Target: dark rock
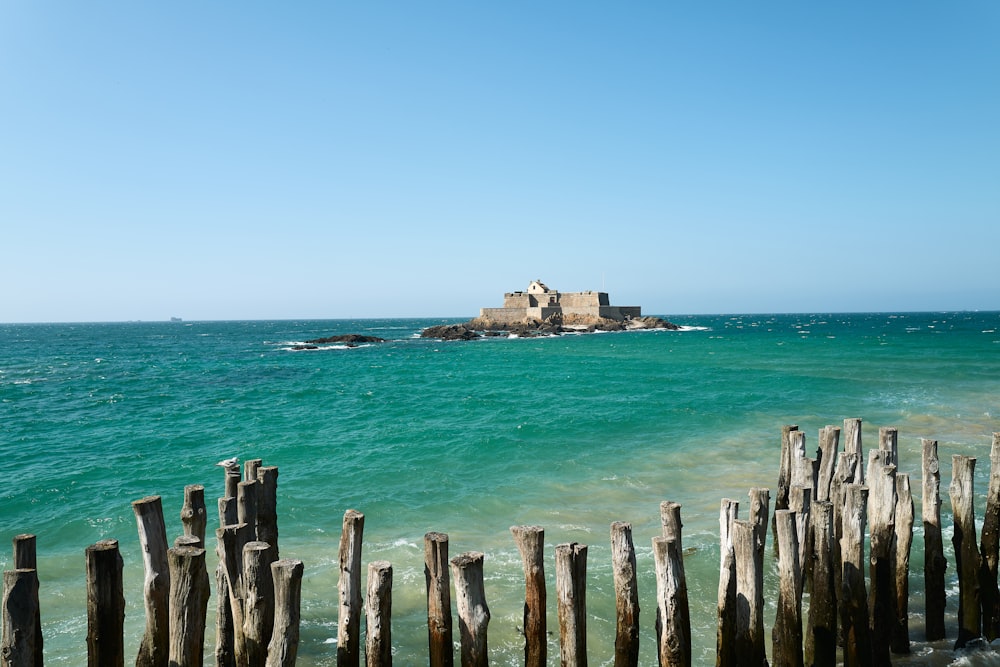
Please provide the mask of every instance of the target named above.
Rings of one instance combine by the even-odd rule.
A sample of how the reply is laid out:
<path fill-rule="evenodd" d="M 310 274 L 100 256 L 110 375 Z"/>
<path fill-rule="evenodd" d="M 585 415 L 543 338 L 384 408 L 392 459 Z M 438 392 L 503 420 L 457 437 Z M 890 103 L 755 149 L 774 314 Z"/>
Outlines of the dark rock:
<path fill-rule="evenodd" d="M 308 344 L 316 345 L 321 344 L 342 343 L 355 345 L 361 343 L 374 343 L 385 342 L 385 339 L 373 336 L 369 336 L 356 334 L 346 334 L 304 341 Z"/>
<path fill-rule="evenodd" d="M 436 338 L 444 340 L 470 340 L 481 337 L 478 333 L 470 329 L 463 325 L 439 325 L 430 327 L 426 329 L 421 333 L 421 337 L 426 338 Z"/>

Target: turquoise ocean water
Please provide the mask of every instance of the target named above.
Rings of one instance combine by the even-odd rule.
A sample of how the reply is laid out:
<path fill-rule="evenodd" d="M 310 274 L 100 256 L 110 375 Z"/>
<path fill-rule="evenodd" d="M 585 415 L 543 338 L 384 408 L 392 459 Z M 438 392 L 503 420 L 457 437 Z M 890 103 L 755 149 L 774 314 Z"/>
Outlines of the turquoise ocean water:
<path fill-rule="evenodd" d="M 650 539 L 659 533 L 659 502 L 668 499 L 682 504 L 686 569 L 692 613 L 695 664 L 714 664 L 719 504 L 723 497 L 740 499 L 745 517 L 750 486 L 776 486 L 781 424 L 798 424 L 814 452 L 819 428 L 861 416 L 865 451 L 876 445 L 879 426 L 898 427 L 901 468 L 914 482 L 917 523 L 911 563 L 911 634 L 915 656 L 899 664 L 952 664 L 957 588 L 948 531 L 949 642 L 922 642 L 922 536 L 920 528 L 920 437 L 938 439 L 942 465 L 943 525 L 952 525 L 947 489 L 953 453 L 977 456 L 977 516 L 982 516 L 992 433 L 1000 429 L 1000 313 L 953 313 L 692 316 L 669 318 L 687 329 L 448 343 L 417 338 L 420 329 L 443 320 L 282 321 L 0 325 L 0 454 L 5 478 L 0 494 L 0 538 L 36 533 L 47 665 L 86 664 L 84 548 L 100 539 L 119 539 L 125 564 L 127 654 L 134 656 L 143 625 L 142 568 L 131 501 L 153 494 L 162 495 L 169 538 L 181 533 L 179 514 L 185 484 L 205 484 L 211 531 L 224 476 L 214 462 L 233 455 L 279 466 L 280 554 L 305 561 L 300 666 L 335 665 L 337 553 L 343 511 L 351 507 L 365 513 L 364 560 L 388 559 L 394 566 L 392 634 L 397 665 L 426 664 L 423 535 L 432 529 L 450 534 L 450 553 L 484 551 L 492 664 L 520 665 L 523 577 L 509 526 L 534 523 L 546 529 L 551 664 L 558 664 L 553 545 L 574 541 L 589 545 L 587 594 L 590 664 L 611 664 L 614 633 L 609 527 L 616 520 L 631 521 L 638 556 L 643 664 L 655 664 L 655 584 Z M 291 343 L 339 333 L 374 334 L 391 340 L 381 344 L 293 352 Z M 1000 664 L 994 652 L 962 657 L 956 664 Z M 769 562 L 767 626 L 774 620 L 774 576 Z M 208 652 L 214 648 L 214 598 L 209 605 Z M 2 549 L 0 567 L 11 568 L 10 548 Z"/>

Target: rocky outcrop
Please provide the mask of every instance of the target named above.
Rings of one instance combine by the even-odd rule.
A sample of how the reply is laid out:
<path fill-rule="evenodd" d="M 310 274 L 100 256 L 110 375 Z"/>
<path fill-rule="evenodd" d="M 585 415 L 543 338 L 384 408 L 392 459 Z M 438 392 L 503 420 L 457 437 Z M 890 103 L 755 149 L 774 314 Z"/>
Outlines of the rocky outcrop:
<path fill-rule="evenodd" d="M 345 334 L 304 341 L 308 344 L 313 345 L 318 345 L 336 343 L 351 344 L 374 343 L 385 342 L 385 339 L 373 336 L 369 336 L 356 334 Z"/>
<path fill-rule="evenodd" d="M 427 338 L 436 338 L 444 340 L 469 340 L 486 336 L 530 337 L 558 335 L 565 333 L 573 333 L 607 331 L 620 331 L 646 329 L 664 329 L 675 330 L 679 327 L 661 318 L 645 316 L 621 321 L 605 318 L 573 314 L 571 315 L 556 315 L 545 320 L 526 319 L 520 322 L 502 322 L 479 317 L 460 324 L 434 326 L 424 330 L 420 336 Z"/>

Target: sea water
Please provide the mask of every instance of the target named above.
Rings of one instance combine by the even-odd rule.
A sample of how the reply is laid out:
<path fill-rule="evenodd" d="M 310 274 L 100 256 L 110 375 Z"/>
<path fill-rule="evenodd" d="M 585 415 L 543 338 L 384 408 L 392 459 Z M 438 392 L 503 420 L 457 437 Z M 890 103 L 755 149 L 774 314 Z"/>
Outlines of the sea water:
<path fill-rule="evenodd" d="M 448 320 L 359 320 L 0 325 L 0 539 L 36 533 L 46 664 L 77 666 L 86 662 L 85 547 L 101 539 L 119 539 L 125 565 L 126 655 L 135 655 L 143 628 L 142 565 L 131 502 L 148 495 L 162 495 L 169 540 L 183 531 L 179 516 L 185 484 L 204 484 L 212 535 L 216 499 L 224 491 L 223 457 L 257 458 L 277 467 L 280 556 L 304 561 L 300 666 L 335 665 L 337 628 L 337 554 L 343 512 L 351 507 L 365 513 L 363 561 L 388 560 L 393 565 L 392 640 L 397 664 L 427 663 L 423 535 L 431 530 L 448 533 L 450 554 L 483 551 L 491 663 L 521 664 L 524 576 L 509 526 L 528 523 L 545 528 L 550 664 L 559 664 L 554 587 L 554 546 L 568 541 L 588 544 L 586 606 L 591 664 L 612 664 L 615 627 L 609 529 L 613 521 L 631 522 L 638 560 L 642 664 L 655 664 L 655 579 L 650 540 L 660 533 L 659 505 L 662 500 L 681 502 L 695 664 L 714 663 L 719 554 L 718 519 L 721 498 L 740 499 L 745 518 L 750 487 L 776 487 L 782 424 L 798 424 L 814 452 L 819 428 L 861 416 L 864 451 L 877 447 L 879 426 L 898 427 L 900 470 L 913 480 L 917 516 L 911 563 L 910 633 L 915 654 L 901 664 L 1000 664 L 995 651 L 955 655 L 957 584 L 950 540 L 951 515 L 947 489 L 953 454 L 976 456 L 977 516 L 982 517 L 992 433 L 1000 429 L 1000 312 L 794 315 L 733 315 L 670 317 L 685 329 L 450 342 L 419 338 L 420 329 Z M 948 641 L 923 642 L 922 538 L 919 489 L 921 437 L 939 440 L 948 584 Z M 388 342 L 297 351 L 295 343 L 346 332 L 380 336 Z M 769 557 L 766 574 L 768 634 L 774 615 L 775 565 Z M 208 655 L 214 646 L 214 597 L 209 606 Z M 1 550 L 0 567 L 11 568 L 11 550 Z"/>

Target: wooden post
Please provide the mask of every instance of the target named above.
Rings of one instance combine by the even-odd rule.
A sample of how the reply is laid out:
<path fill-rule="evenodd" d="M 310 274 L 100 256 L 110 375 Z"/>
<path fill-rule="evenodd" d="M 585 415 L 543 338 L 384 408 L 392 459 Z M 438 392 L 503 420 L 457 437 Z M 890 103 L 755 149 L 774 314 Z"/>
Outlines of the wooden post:
<path fill-rule="evenodd" d="M 257 522 L 257 539 L 269 544 L 271 548 L 273 561 L 279 559 L 277 512 L 277 482 L 279 470 L 277 466 L 262 466 L 257 469 L 257 478 L 259 486 L 258 493 Z"/>
<path fill-rule="evenodd" d="M 680 543 L 673 537 L 653 537 L 652 541 L 657 585 L 657 615 L 656 626 L 658 645 L 658 664 L 662 667 L 691 667 L 691 648 L 690 625 L 685 616 L 684 609 L 687 597 L 686 584 L 684 580 Z"/>
<path fill-rule="evenodd" d="M 586 568 L 587 546 L 575 542 L 557 545 L 555 551 L 557 607 L 560 630 L 560 664 L 564 667 L 587 667 L 586 606 Z"/>
<path fill-rule="evenodd" d="M 794 514 L 796 525 L 796 543 L 799 550 L 798 559 L 800 573 L 807 582 L 811 581 L 812 573 L 811 561 L 812 543 L 810 521 L 813 489 L 796 485 L 793 485 L 790 495 L 789 508 Z M 811 583 L 807 583 L 806 588 L 811 591 Z M 780 543 L 777 548 L 780 556 Z"/>
<path fill-rule="evenodd" d="M 792 473 L 792 461 L 791 438 L 790 433 L 798 430 L 798 425 L 783 425 L 781 431 L 781 447 L 775 504 L 775 511 L 788 509 L 789 493 L 791 485 Z"/>
<path fill-rule="evenodd" d="M 890 458 L 889 462 L 898 469 L 898 430 L 894 427 L 881 427 L 879 430 L 879 449 L 890 452 Z"/>
<path fill-rule="evenodd" d="M 216 550 L 220 558 L 220 562 L 216 569 L 216 595 L 217 599 L 215 667 L 235 667 L 235 650 L 234 623 L 230 601 L 231 597 L 226 570 L 223 560 L 221 551 Z"/>
<path fill-rule="evenodd" d="M 235 464 L 224 468 L 225 474 L 225 492 L 223 497 L 228 498 L 237 498 L 238 492 L 238 485 L 242 478 L 239 465 Z"/>
<path fill-rule="evenodd" d="M 639 644 L 639 605 L 636 569 L 636 562 L 631 523 L 615 522 L 611 524 L 611 543 L 613 576 L 616 604 L 616 616 L 615 667 L 634 667 L 638 666 Z"/>
<path fill-rule="evenodd" d="M 146 620 L 145 632 L 141 641 L 135 667 L 166 667 L 169 659 L 169 619 L 168 600 L 170 588 L 169 566 L 167 559 L 168 546 L 160 496 L 149 496 L 131 503 L 136 517 L 145 575 L 144 593 Z"/>
<path fill-rule="evenodd" d="M 392 667 L 391 617 L 391 593 L 393 570 L 389 561 L 379 560 L 369 563 L 368 570 L 366 616 L 366 667 Z"/>
<path fill-rule="evenodd" d="M 512 526 L 510 529 L 522 559 L 525 581 L 525 599 L 523 615 L 523 632 L 525 639 L 525 666 L 530 667 L 541 667 L 545 665 L 547 657 L 546 594 L 543 559 L 544 553 L 544 530 L 538 526 Z"/>
<path fill-rule="evenodd" d="M 339 610 L 337 656 L 337 667 L 360 667 L 360 619 L 362 611 L 361 568 L 362 541 L 364 522 L 364 514 L 355 510 L 349 509 L 345 512 L 339 550 Z"/>
<path fill-rule="evenodd" d="M 782 510 L 775 513 L 775 519 L 779 553 L 778 566 L 779 583 L 776 618 L 772 632 L 773 645 L 772 656 L 774 667 L 803 667 L 803 644 L 801 606 L 802 580 L 799 564 L 799 548 L 797 536 L 797 522 L 796 512 L 789 510 Z"/>
<path fill-rule="evenodd" d="M 87 636 L 88 667 L 124 667 L 124 646 L 123 635 L 125 608 L 123 589 L 123 563 L 116 540 L 102 540 L 86 548 Z"/>
<path fill-rule="evenodd" d="M 759 667 L 767 665 L 763 619 L 763 555 L 757 547 L 759 529 L 750 521 L 735 520 L 732 525 L 733 542 L 736 566 L 737 592 L 736 616 L 737 620 L 736 648 L 737 662 L 740 666 Z"/>
<path fill-rule="evenodd" d="M 237 516 L 238 523 L 247 524 L 251 532 L 252 540 L 257 540 L 257 526 L 258 502 L 260 485 L 256 479 L 239 482 L 237 493 Z"/>
<path fill-rule="evenodd" d="M 448 535 L 437 532 L 429 532 L 424 536 L 425 576 L 427 593 L 429 661 L 430 667 L 452 667 L 454 661 L 452 639 L 452 620 L 450 582 L 448 566 Z"/>
<path fill-rule="evenodd" d="M 894 584 L 895 557 L 892 548 L 895 536 L 894 519 L 896 503 L 896 467 L 891 463 L 892 453 L 888 448 L 870 451 L 867 475 L 868 497 L 868 515 L 870 538 L 869 613 L 874 665 L 878 667 L 890 665 L 890 639 L 896 622 Z"/>
<path fill-rule="evenodd" d="M 862 445 L 862 418 L 849 418 L 844 420 L 843 424 L 844 444 L 844 451 L 850 454 L 856 455 L 859 465 L 857 473 L 856 483 L 864 484 L 864 472 L 862 464 L 864 460 Z"/>
<path fill-rule="evenodd" d="M 303 573 L 303 562 L 298 560 L 283 559 L 271 563 L 272 579 L 274 583 L 275 603 L 275 619 L 267 656 L 266 667 L 295 667 L 300 631 L 300 616 L 301 584 Z"/>
<path fill-rule="evenodd" d="M 800 486 L 806 488 L 814 489 L 816 485 L 816 461 L 806 456 L 806 437 L 804 432 L 796 431 L 790 433 L 791 443 L 791 487 Z"/>
<path fill-rule="evenodd" d="M 812 582 L 804 652 L 805 663 L 814 667 L 835 667 L 837 656 L 837 618 L 838 594 L 835 588 L 833 549 L 833 505 L 831 501 L 818 501 L 811 506 L 811 532 L 813 536 L 813 565 Z"/>
<path fill-rule="evenodd" d="M 203 665 L 204 644 L 207 604 L 211 592 L 204 548 L 188 546 L 168 549 L 168 558 L 170 573 L 169 629 L 169 666 L 199 667 Z"/>
<path fill-rule="evenodd" d="M 684 572 L 681 511 L 682 506 L 678 503 L 670 501 L 662 501 L 660 507 L 662 536 L 676 542 L 677 553 L 681 555 L 677 560 L 677 572 L 671 575 L 679 579 L 679 584 L 682 594 L 678 599 L 678 612 L 680 616 L 678 620 L 682 627 L 688 628 L 687 635 L 690 639 L 690 613 L 687 592 L 686 577 Z M 763 514 L 763 520 L 767 521 L 768 509 L 765 505 L 762 510 Z M 762 532 L 762 537 L 766 537 L 766 532 Z M 767 531 L 765 526 L 761 531 Z M 690 648 L 686 653 L 690 654 Z"/>
<path fill-rule="evenodd" d="M 739 503 L 725 497 L 721 502 L 719 523 L 720 527 L 720 576 L 717 607 L 717 642 L 716 667 L 735 667 L 737 663 L 736 642 L 737 631 L 736 612 L 737 583 L 735 558 L 732 533 L 733 522 L 737 520 Z"/>
<path fill-rule="evenodd" d="M 755 487 L 749 490 L 750 503 L 749 520 L 753 525 L 755 532 L 755 542 L 761 565 L 763 568 L 764 553 L 767 531 L 770 494 L 769 488 Z"/>
<path fill-rule="evenodd" d="M 269 544 L 261 541 L 251 541 L 244 546 L 242 555 L 243 565 L 243 621 L 244 653 L 242 658 L 237 652 L 237 663 L 242 667 L 264 667 L 267 648 L 270 642 L 274 621 L 273 583 L 271 579 L 271 566 L 273 553 Z"/>
<path fill-rule="evenodd" d="M 13 537 L 13 568 L 36 570 L 37 578 L 37 558 L 36 547 L 37 543 L 36 536 L 32 534 L 22 534 Z M 43 640 L 39 606 L 36 602 L 36 619 L 35 623 L 36 631 L 35 641 L 36 667 L 42 667 L 43 647 Z"/>
<path fill-rule="evenodd" d="M 828 425 L 819 430 L 819 473 L 813 499 L 817 501 L 830 500 L 830 490 L 838 457 L 840 433 L 840 427 Z"/>
<path fill-rule="evenodd" d="M 199 547 L 204 548 L 207 519 L 207 514 L 204 493 L 204 485 L 187 485 L 184 489 L 184 501 L 181 511 L 180 516 L 184 529 L 184 535 L 199 538 Z"/>
<path fill-rule="evenodd" d="M 868 488 L 856 483 L 850 483 L 842 487 L 844 503 L 842 518 L 841 552 L 842 556 L 841 620 L 844 640 L 844 667 L 867 667 L 872 665 L 872 648 L 864 570 L 865 561 L 864 554 L 865 518 L 867 511 Z"/>
<path fill-rule="evenodd" d="M 262 464 L 262 459 L 256 458 L 258 459 L 249 459 L 244 461 L 244 466 L 243 479 L 246 481 L 254 481 L 258 479 L 258 471 Z"/>
<path fill-rule="evenodd" d="M 488 663 L 487 631 L 490 618 L 490 612 L 486 602 L 483 581 L 483 568 L 484 554 L 480 552 L 468 552 L 452 558 L 450 562 L 455 586 L 456 604 L 459 621 L 461 652 L 461 663 L 463 667 L 486 667 Z"/>
<path fill-rule="evenodd" d="M 227 594 L 227 612 L 218 619 L 220 634 L 217 640 L 217 665 L 228 664 L 230 652 L 232 656 L 232 664 L 239 664 L 239 659 L 246 654 L 244 630 L 244 606 L 245 588 L 243 580 L 243 548 L 250 540 L 253 528 L 246 524 L 240 523 L 217 529 L 217 551 L 220 561 L 223 583 L 219 588 L 219 595 Z M 229 627 L 223 628 L 221 624 L 229 622 Z M 228 632 L 230 636 L 223 636 L 222 631 Z"/>
<path fill-rule="evenodd" d="M 890 647 L 893 653 L 904 654 L 910 653 L 908 614 L 910 548 L 912 544 L 913 535 L 914 511 L 909 475 L 896 474 L 896 488 L 897 502 L 895 512 L 895 530 L 894 549 L 895 553 L 894 590 L 896 602 L 895 607 L 895 623 L 892 633 Z"/>
<path fill-rule="evenodd" d="M 860 466 L 858 456 L 852 452 L 841 452 L 838 456 L 838 463 L 831 488 L 831 500 L 833 508 L 832 565 L 834 580 L 834 590 L 836 594 L 838 618 L 842 618 L 845 611 L 842 607 L 844 599 L 842 587 L 843 559 L 841 549 L 842 528 L 844 504 L 845 486 L 856 481 L 857 473 Z M 838 625 L 838 644 L 843 644 L 842 625 Z"/>
<path fill-rule="evenodd" d="M 35 644 L 37 633 L 36 625 L 38 616 L 38 581 L 36 569 L 22 569 L 3 571 L 2 628 L 2 643 L 0 643 L 0 664 L 4 667 L 35 667 L 38 660 L 37 648 Z"/>
<path fill-rule="evenodd" d="M 945 573 L 947 566 L 943 551 L 943 540 L 941 524 L 940 471 L 938 452 L 938 444 L 936 440 L 922 439 L 922 517 L 924 532 L 924 573 L 926 638 L 928 642 L 945 638 Z"/>
<path fill-rule="evenodd" d="M 958 635 L 955 648 L 961 648 L 981 636 L 980 586 L 979 585 L 980 557 L 976 541 L 976 532 L 974 512 L 974 478 L 975 458 L 961 455 L 952 455 L 952 480 L 949 490 L 954 517 L 954 534 L 952 539 L 959 582 Z"/>
<path fill-rule="evenodd" d="M 998 589 L 998 561 L 1000 561 L 1000 433 L 993 433 L 993 438 L 990 456 L 990 469 L 985 511 L 980 546 L 982 564 L 981 591 L 983 633 L 988 642 L 1000 636 L 1000 589 Z"/>

